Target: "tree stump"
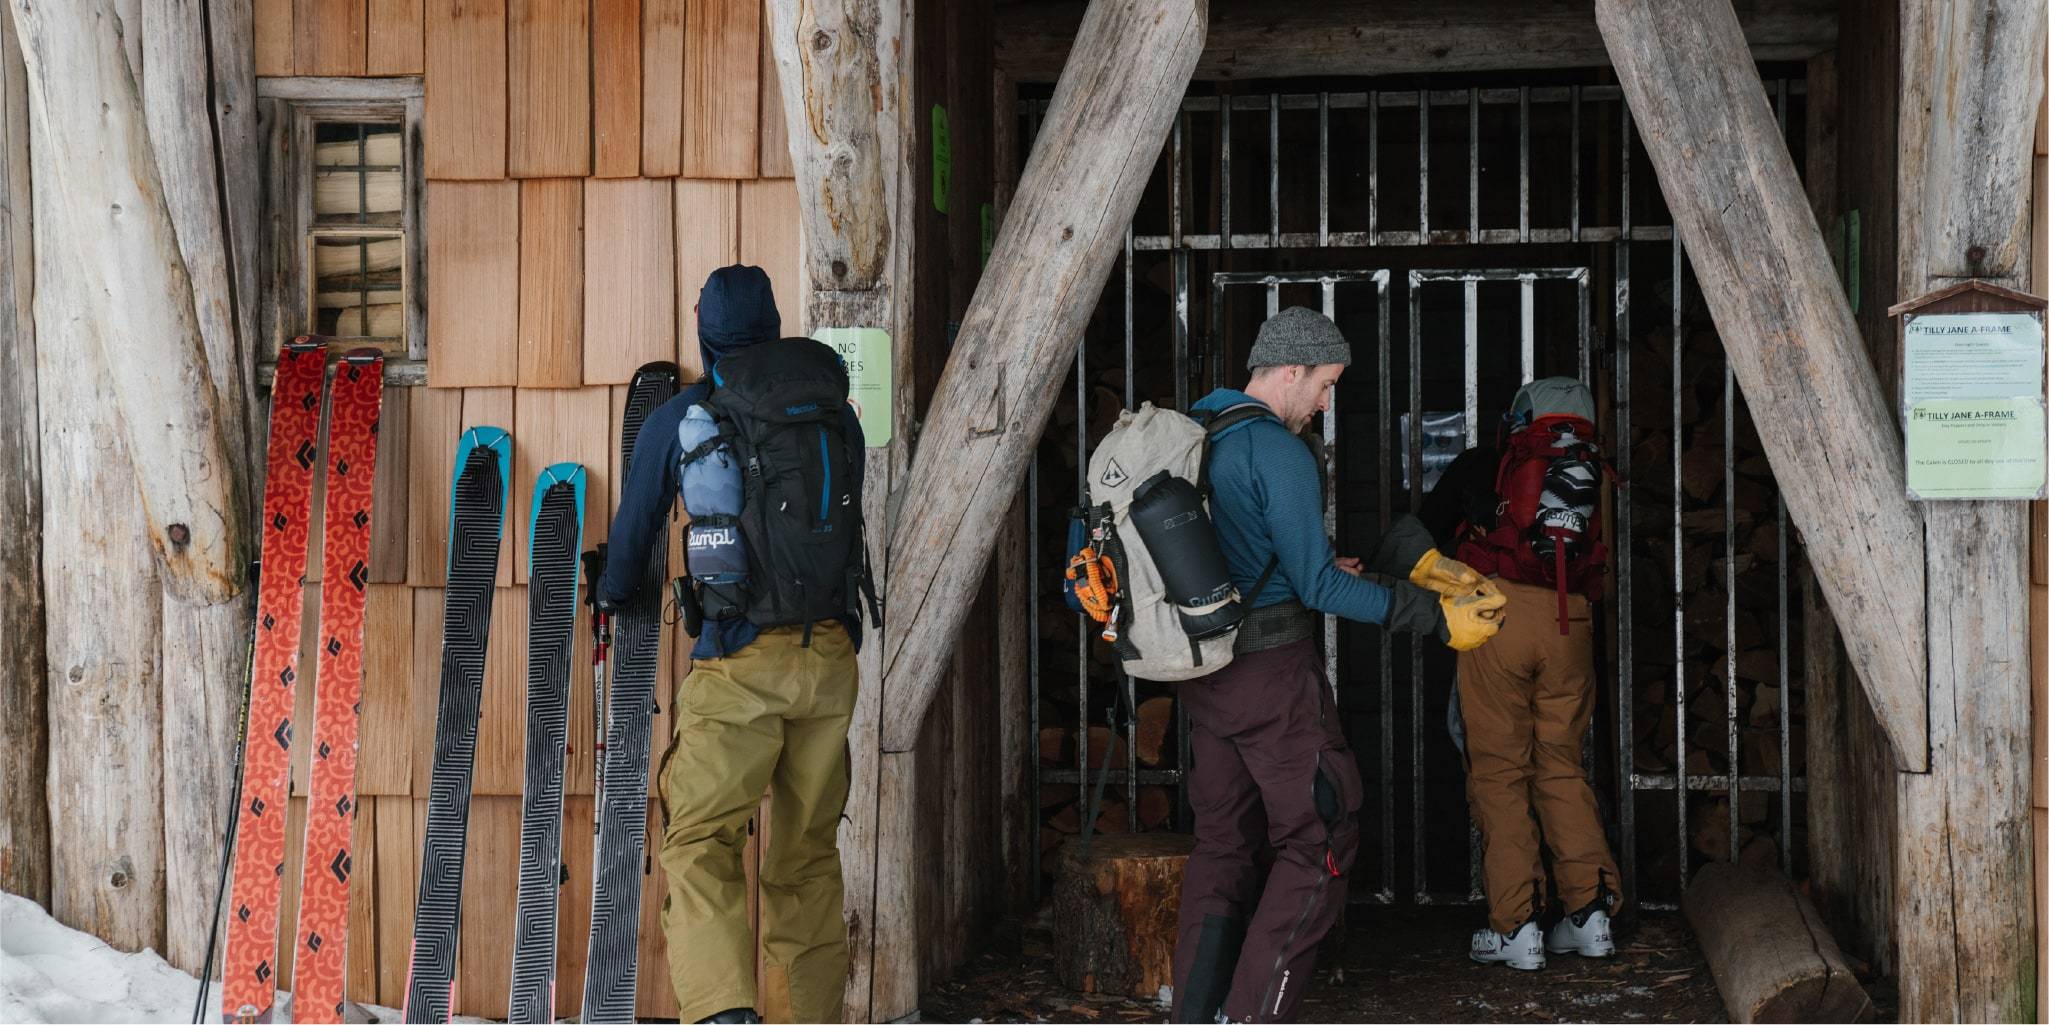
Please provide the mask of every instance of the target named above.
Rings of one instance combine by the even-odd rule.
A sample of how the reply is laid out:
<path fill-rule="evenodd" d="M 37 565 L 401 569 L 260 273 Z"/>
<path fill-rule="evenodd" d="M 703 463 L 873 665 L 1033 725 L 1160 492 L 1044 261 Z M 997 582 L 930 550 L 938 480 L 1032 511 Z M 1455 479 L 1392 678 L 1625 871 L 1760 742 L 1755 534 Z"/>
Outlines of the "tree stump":
<path fill-rule="evenodd" d="M 1750 843 L 1736 863 L 1717 862 L 1700 869 L 1681 901 L 1686 918 L 1694 928 L 1728 1012 L 1735 1022 L 1861 1022 L 1872 1020 L 1875 1009 L 1812 903 L 1777 869 L 1777 849 L 1768 839 Z"/>
<path fill-rule="evenodd" d="M 1054 897 L 1054 930 L 1061 940 L 1056 946 L 1055 972 L 1063 986 L 1085 993 L 1106 993 L 1154 1000 L 1173 982 L 1173 959 L 1183 871 L 1194 840 L 1186 834 L 1142 833 L 1096 836 L 1087 861 L 1079 859 L 1081 844 L 1072 839 L 1062 847 L 1061 870 Z"/>

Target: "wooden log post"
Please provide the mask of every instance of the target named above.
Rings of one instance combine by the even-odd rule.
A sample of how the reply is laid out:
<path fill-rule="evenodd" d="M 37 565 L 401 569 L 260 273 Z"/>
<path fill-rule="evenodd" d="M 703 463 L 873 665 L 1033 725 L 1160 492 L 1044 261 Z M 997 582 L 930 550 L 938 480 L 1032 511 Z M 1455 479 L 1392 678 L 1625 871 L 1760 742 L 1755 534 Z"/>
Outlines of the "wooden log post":
<path fill-rule="evenodd" d="M 236 32 L 235 5 L 225 3 L 210 17 L 198 17 L 184 0 L 143 0 L 141 29 L 145 71 L 141 91 L 149 138 L 161 175 L 163 195 L 189 281 L 191 300 L 225 442 L 240 452 L 260 452 L 250 427 L 255 421 L 253 325 L 254 291 L 231 284 L 243 269 L 253 272 L 254 205 L 235 215 L 221 199 L 232 194 L 253 205 L 254 189 L 246 177 L 256 173 L 256 154 L 231 150 L 237 137 L 253 139 L 254 103 L 233 104 L 237 74 L 254 70 L 246 7 Z M 244 599 L 216 602 L 168 587 L 163 601 L 163 726 L 167 960 L 183 970 L 198 971 L 204 955 L 226 810 L 221 796 L 230 789 L 238 700 L 247 680 L 251 605 Z M 247 496 L 254 458 L 232 458 L 226 465 L 231 494 Z M 209 89 L 218 83 L 221 95 L 209 106 Z M 253 79 L 244 95 L 253 101 Z"/>
<path fill-rule="evenodd" d="M 1874 1006 L 1811 901 L 1777 868 L 1777 848 L 1769 840 L 1750 843 L 1737 862 L 1718 861 L 1701 868 L 1684 893 L 1681 906 L 1699 941 L 1733 1022 L 1864 1022 L 1874 1018 Z"/>
<path fill-rule="evenodd" d="M 1929 772 L 1899 779 L 1897 917 L 1901 1021 L 2025 1021 L 2035 1013 L 2035 936 L 2030 805 L 2030 660 L 2027 648 L 2027 504 L 2019 502 L 1926 502 Z M 2034 125 L 2043 91 L 2044 7 L 2033 0 L 1962 0 L 1943 4 L 1901 4 L 1898 296 L 1902 302 L 1969 277 L 2024 291 L 2029 284 L 2029 212 Z"/>
<path fill-rule="evenodd" d="M 63 228 L 40 237 L 64 250 L 63 264 L 80 282 L 77 298 L 94 317 L 114 416 L 138 477 L 138 499 L 167 589 L 181 599 L 212 604 L 233 600 L 244 590 L 247 520 L 237 447 L 247 436 L 234 430 L 233 399 L 219 395 L 207 357 L 190 274 L 183 258 L 147 123 L 137 76 L 130 69 L 123 42 L 137 38 L 139 25 L 124 23 L 107 0 L 60 4 L 10 0 L 27 70 L 29 103 L 53 172 L 40 198 Z"/>
<path fill-rule="evenodd" d="M 0 677 L 11 682 L 0 688 L 0 777 L 8 781 L 0 816 L 0 888 L 48 907 L 50 899 L 50 834 L 45 791 L 48 753 L 44 607 L 42 573 L 42 491 L 33 303 L 35 272 L 31 235 L 31 195 L 25 74 L 10 18 L 0 17 L 0 142 L 0 363 L 9 369 L 0 379 L 0 566 L 8 567 L 0 579 Z"/>
<path fill-rule="evenodd" d="M 101 344 L 92 336 L 99 324 L 69 256 L 57 245 L 36 247 L 36 369 L 44 518 L 66 529 L 44 531 L 41 539 L 44 580 L 50 757 L 47 788 L 49 807 L 62 809 L 66 825 L 51 836 L 51 913 L 59 920 L 126 950 L 163 949 L 165 930 L 161 725 L 161 586 L 121 431 L 104 412 Z M 58 171 L 46 145 L 50 125 L 32 108 L 31 157 L 35 182 L 49 182 Z M 52 240 L 72 228 L 53 204 L 36 204 L 34 237 Z"/>
<path fill-rule="evenodd" d="M 1895 426 L 1773 114 L 1735 14 L 1727 0 L 1672 5 L 1642 0 L 1596 0 L 1596 18 L 1625 92 L 1775 473 L 1839 625 L 1852 663 L 1893 745 L 1896 765 L 1916 771 L 1927 767 L 1926 648 L 1920 515 L 1905 499 L 1903 458 Z"/>
<path fill-rule="evenodd" d="M 910 10 L 901 0 L 771 0 L 765 29 L 775 61 L 799 202 L 804 272 L 802 307 L 809 328 L 881 328 L 892 336 L 893 426 L 890 443 L 867 449 L 863 503 L 870 566 L 879 589 L 889 587 L 890 496 L 908 468 L 913 384 L 910 305 L 897 297 L 910 276 L 913 256 L 904 154 L 914 125 L 903 117 L 908 89 Z M 859 656 L 862 682 L 850 728 L 851 780 L 840 836 L 850 963 L 843 1007 L 846 1022 L 889 1020 L 915 1008 L 918 980 L 916 945 L 914 887 L 908 845 L 915 798 L 915 763 L 907 756 L 882 754 L 880 736 L 885 696 L 894 689 L 882 666 L 883 640 L 892 624 L 869 634 Z M 898 848 L 896 857 L 881 857 L 885 843 Z"/>
<path fill-rule="evenodd" d="M 1248 0 L 1229 0 L 1213 5 L 1208 40 L 1193 76 L 1199 79 L 1238 79 L 1582 67 L 1604 65 L 1610 60 L 1591 16 L 1592 0 L 1536 4 L 1513 0 L 1459 3 L 1454 14 L 1436 0 L 1327 0 L 1314 4 L 1279 4 Z M 1050 82 L 1059 75 L 1087 6 L 1085 0 L 1036 0 L 999 6 L 996 30 L 998 66 L 1021 82 Z M 1835 44 L 1836 7 L 1820 0 L 1765 0 L 1743 4 L 1742 28 L 1758 60 L 1802 59 Z"/>
<path fill-rule="evenodd" d="M 898 627 L 881 639 L 891 691 L 883 718 L 883 751 L 908 751 L 935 693 L 955 634 L 981 581 L 999 525 L 1053 407 L 1045 399 L 1066 369 L 1181 100 L 1205 35 L 1205 4 L 1176 0 L 1108 0 L 1090 6 L 973 301 L 964 319 L 923 428 L 891 544 L 889 614 Z"/>

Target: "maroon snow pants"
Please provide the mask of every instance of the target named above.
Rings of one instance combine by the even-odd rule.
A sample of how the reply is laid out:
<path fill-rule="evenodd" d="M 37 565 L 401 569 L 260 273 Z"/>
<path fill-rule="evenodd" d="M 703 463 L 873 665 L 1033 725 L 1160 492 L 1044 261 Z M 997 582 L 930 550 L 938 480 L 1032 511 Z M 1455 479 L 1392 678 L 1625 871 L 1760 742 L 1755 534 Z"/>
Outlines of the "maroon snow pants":
<path fill-rule="evenodd" d="M 1192 761 L 1189 784 L 1196 840 L 1184 877 L 1175 961 L 1174 1022 L 1213 1021 L 1219 1008 L 1232 1022 L 1291 1021 L 1310 977 L 1319 943 L 1344 905 L 1349 872 L 1356 852 L 1362 788 L 1358 767 L 1346 742 L 1314 640 L 1305 640 L 1237 657 L 1226 668 L 1177 689 L 1189 717 Z M 1271 869 L 1259 868 L 1270 854 Z"/>

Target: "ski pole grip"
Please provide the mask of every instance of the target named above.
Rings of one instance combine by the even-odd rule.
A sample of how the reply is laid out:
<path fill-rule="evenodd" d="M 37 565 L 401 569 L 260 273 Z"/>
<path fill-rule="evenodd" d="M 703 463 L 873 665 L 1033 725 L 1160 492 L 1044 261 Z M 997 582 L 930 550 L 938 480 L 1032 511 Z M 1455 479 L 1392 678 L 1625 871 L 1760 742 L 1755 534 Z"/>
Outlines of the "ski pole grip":
<path fill-rule="evenodd" d="M 598 586 L 606 565 L 608 544 L 601 542 L 592 550 L 582 553 L 581 560 L 586 579 L 586 603 L 595 606 L 598 601 Z"/>

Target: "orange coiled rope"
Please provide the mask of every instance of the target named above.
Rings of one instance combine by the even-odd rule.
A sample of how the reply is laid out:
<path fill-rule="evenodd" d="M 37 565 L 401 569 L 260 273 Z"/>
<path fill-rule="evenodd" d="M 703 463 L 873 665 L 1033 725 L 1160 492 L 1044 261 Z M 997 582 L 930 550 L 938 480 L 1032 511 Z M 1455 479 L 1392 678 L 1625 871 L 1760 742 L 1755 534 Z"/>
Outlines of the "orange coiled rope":
<path fill-rule="evenodd" d="M 1065 571 L 1066 578 L 1073 583 L 1074 594 L 1086 613 L 1094 620 L 1105 625 L 1104 638 L 1115 641 L 1119 586 L 1113 562 L 1090 546 L 1084 546 L 1071 559 Z"/>

